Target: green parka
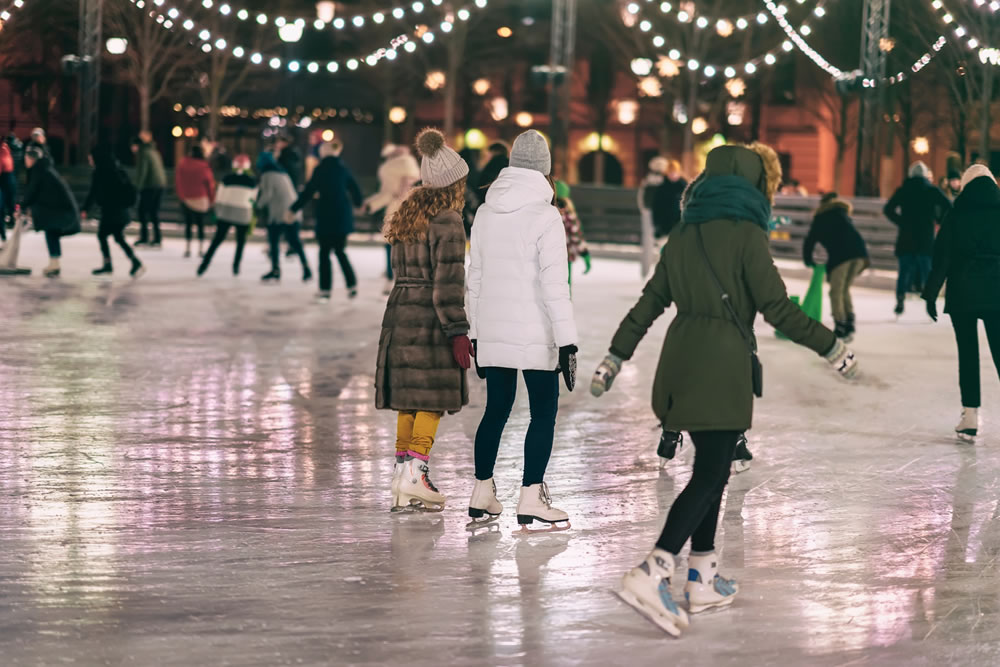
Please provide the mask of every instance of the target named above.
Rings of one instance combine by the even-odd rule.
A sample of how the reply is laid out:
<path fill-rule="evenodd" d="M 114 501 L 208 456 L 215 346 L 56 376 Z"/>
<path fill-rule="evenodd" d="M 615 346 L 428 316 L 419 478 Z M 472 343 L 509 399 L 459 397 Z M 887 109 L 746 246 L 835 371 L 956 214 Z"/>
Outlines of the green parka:
<path fill-rule="evenodd" d="M 749 348 L 726 310 L 699 246 L 697 233 L 700 226 L 709 259 L 741 320 L 750 332 L 757 313 L 795 342 L 825 355 L 837 342 L 833 332 L 805 315 L 788 297 L 785 286 L 770 254 L 767 232 L 749 220 L 716 219 L 699 225 L 683 224 L 675 229 L 643 294 L 621 324 L 611 343 L 611 353 L 628 360 L 652 324 L 674 302 L 678 311 L 667 333 L 654 382 L 652 408 L 666 429 L 679 431 L 748 430 L 752 424 L 753 400 Z M 718 175 L 739 175 L 770 197 L 781 172 L 775 160 L 766 160 L 749 148 L 727 146 L 710 152 L 703 177 Z M 765 367 L 765 389 L 767 385 L 766 360 L 761 359 Z"/>

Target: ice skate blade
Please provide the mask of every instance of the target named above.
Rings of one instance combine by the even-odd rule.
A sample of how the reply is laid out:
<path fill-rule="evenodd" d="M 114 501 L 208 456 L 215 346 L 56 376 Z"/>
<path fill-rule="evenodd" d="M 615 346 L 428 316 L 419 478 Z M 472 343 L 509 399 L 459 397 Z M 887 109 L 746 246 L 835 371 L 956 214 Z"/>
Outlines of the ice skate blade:
<path fill-rule="evenodd" d="M 977 436 L 977 432 L 973 432 L 971 433 L 963 431 L 956 431 L 956 437 L 959 442 L 966 444 L 974 444 Z"/>
<path fill-rule="evenodd" d="M 738 474 L 749 470 L 751 466 L 750 461 L 738 460 L 732 461 L 732 466 L 733 472 Z"/>
<path fill-rule="evenodd" d="M 680 637 L 681 633 L 681 628 L 669 617 L 659 613 L 658 611 L 650 608 L 629 591 L 625 590 L 621 591 L 614 591 L 617 596 L 642 616 L 661 629 L 675 638 Z"/>
<path fill-rule="evenodd" d="M 697 614 L 712 610 L 716 611 L 720 611 L 731 606 L 735 600 L 735 595 L 731 595 L 715 603 L 699 604 L 692 604 L 688 599 L 688 614 Z"/>
<path fill-rule="evenodd" d="M 531 519 L 536 519 L 541 523 L 546 524 L 546 527 L 535 529 L 529 528 L 530 522 L 522 522 L 522 515 L 518 515 L 518 521 L 520 528 L 515 534 L 520 535 L 542 534 L 560 532 L 568 530 L 572 527 L 568 519 L 566 520 L 554 522 L 548 522 L 536 517 L 531 517 Z"/>
<path fill-rule="evenodd" d="M 404 499 L 400 499 L 389 511 L 393 513 L 412 513 L 416 512 L 439 513 L 444 510 L 444 504 L 427 503 L 417 498 L 409 498 L 408 500 Z"/>
<path fill-rule="evenodd" d="M 478 516 L 472 516 L 473 508 L 470 508 L 470 515 L 472 518 L 466 525 L 466 529 L 470 531 L 475 531 L 481 528 L 496 524 L 501 515 L 496 513 L 495 515 L 486 513 L 482 510 L 474 510 L 482 513 Z"/>
<path fill-rule="evenodd" d="M 474 535 L 479 533 L 494 532 L 499 532 L 500 527 L 498 521 L 499 515 L 481 520 L 473 520 L 466 524 L 466 529 L 469 533 Z"/>

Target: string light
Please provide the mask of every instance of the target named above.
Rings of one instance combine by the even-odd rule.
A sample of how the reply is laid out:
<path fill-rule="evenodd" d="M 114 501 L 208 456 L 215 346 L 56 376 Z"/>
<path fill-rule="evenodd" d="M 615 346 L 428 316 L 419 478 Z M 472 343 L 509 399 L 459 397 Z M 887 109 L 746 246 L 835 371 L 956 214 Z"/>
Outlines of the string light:
<path fill-rule="evenodd" d="M 971 35 L 969 30 L 964 26 L 955 21 L 953 14 L 947 10 L 942 0 L 933 0 L 929 3 L 943 22 L 953 30 L 955 37 L 969 49 L 984 48 L 997 48 L 994 46 L 984 46 L 983 42 L 975 36 Z M 1000 2 L 990 2 L 990 9 L 995 12 L 1000 8 Z"/>

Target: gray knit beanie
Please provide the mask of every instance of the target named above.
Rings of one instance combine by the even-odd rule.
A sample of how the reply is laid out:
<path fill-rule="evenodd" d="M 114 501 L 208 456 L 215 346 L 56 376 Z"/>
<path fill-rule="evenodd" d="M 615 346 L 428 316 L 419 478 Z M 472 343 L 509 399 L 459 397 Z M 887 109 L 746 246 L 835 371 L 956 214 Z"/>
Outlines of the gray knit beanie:
<path fill-rule="evenodd" d="M 908 173 L 909 177 L 916 177 L 929 178 L 931 173 L 929 168 L 923 161 L 915 161 L 910 167 Z"/>
<path fill-rule="evenodd" d="M 514 142 L 510 154 L 509 165 L 512 167 L 528 169 L 537 171 L 545 175 L 549 175 L 551 170 L 551 157 L 547 141 L 540 133 L 534 130 L 528 130 L 518 136 Z"/>
<path fill-rule="evenodd" d="M 469 168 L 466 162 L 452 149 L 445 144 L 445 138 L 441 132 L 432 128 L 428 128 L 421 131 L 416 140 L 416 148 L 421 156 L 420 173 L 423 186 L 433 188 L 444 188 L 468 176 Z"/>

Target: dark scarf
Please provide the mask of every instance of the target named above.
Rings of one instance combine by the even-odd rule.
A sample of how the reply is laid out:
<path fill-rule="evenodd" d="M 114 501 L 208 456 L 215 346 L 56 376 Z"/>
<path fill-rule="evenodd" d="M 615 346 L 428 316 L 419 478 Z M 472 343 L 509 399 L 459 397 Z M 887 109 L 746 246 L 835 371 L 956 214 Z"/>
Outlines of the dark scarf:
<path fill-rule="evenodd" d="M 682 212 L 682 224 L 699 224 L 719 219 L 748 220 L 756 224 L 766 231 L 771 217 L 771 207 L 767 198 L 744 178 L 734 175 L 716 175 L 702 179 L 692 185 Z"/>

